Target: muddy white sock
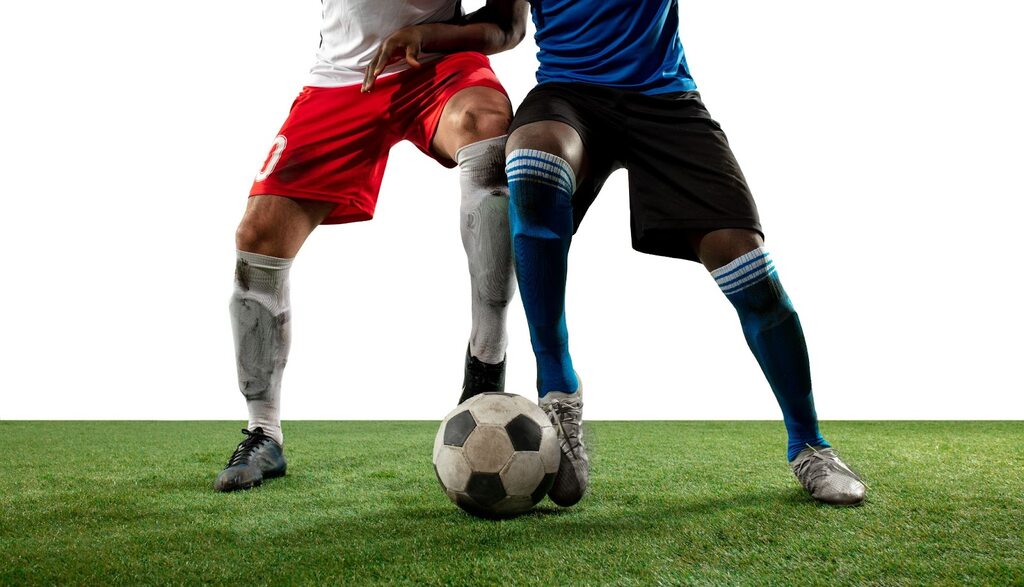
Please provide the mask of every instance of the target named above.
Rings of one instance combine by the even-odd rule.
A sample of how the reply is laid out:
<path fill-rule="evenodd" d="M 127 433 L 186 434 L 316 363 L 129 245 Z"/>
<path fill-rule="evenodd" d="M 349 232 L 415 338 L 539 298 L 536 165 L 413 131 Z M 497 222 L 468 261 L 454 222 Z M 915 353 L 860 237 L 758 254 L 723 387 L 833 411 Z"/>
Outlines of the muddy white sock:
<path fill-rule="evenodd" d="M 471 281 L 472 299 L 472 327 L 470 339 L 470 354 L 486 364 L 498 364 L 504 359 L 507 342 L 505 323 L 507 306 L 514 292 L 515 286 L 508 219 L 508 188 L 504 167 L 506 136 L 473 143 L 462 148 L 455 155 L 460 168 L 461 206 L 461 234 L 467 256 Z"/>
<path fill-rule="evenodd" d="M 280 386 L 290 344 L 290 307 L 288 293 L 288 275 L 292 260 L 238 251 L 234 287 L 229 309 L 234 333 L 239 388 L 246 399 L 249 415 L 248 429 L 262 428 L 264 433 L 283 444 L 280 417 Z"/>

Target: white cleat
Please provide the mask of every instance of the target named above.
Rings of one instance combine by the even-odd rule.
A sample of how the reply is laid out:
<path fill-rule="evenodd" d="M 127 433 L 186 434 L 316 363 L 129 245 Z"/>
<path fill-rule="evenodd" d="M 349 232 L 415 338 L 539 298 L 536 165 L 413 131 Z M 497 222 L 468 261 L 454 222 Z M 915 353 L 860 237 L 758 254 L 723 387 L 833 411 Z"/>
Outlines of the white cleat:
<path fill-rule="evenodd" d="M 537 402 L 548 415 L 557 432 L 561 451 L 560 465 L 553 484 L 548 495 L 555 504 L 565 507 L 572 506 L 581 500 L 585 493 L 589 482 L 589 462 L 582 436 L 582 384 L 576 393 L 549 392 Z"/>
<path fill-rule="evenodd" d="M 866 494 L 866 487 L 858 475 L 847 466 L 831 448 L 816 448 L 809 446 L 797 455 L 790 463 L 794 473 L 800 482 L 813 498 L 821 502 L 832 505 L 857 505 L 863 502 Z"/>

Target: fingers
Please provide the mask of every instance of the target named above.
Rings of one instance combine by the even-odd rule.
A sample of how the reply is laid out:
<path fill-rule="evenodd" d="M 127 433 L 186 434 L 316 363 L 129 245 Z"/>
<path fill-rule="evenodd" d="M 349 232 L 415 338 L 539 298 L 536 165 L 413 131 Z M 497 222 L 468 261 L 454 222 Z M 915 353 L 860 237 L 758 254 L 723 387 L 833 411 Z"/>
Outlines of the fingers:
<path fill-rule="evenodd" d="M 395 42 L 387 38 L 374 55 L 367 67 L 363 85 L 361 91 L 368 94 L 373 88 L 377 78 L 391 62 L 397 60 L 391 57 L 399 48 Z"/>
<path fill-rule="evenodd" d="M 417 58 L 419 54 L 419 48 L 412 45 L 406 46 L 405 58 L 407 63 L 412 67 L 417 68 L 421 66 L 421 65 Z"/>
<path fill-rule="evenodd" d="M 382 43 L 367 66 L 361 90 L 365 94 L 373 89 L 376 80 L 390 63 L 402 60 L 403 58 L 401 51 L 404 47 L 404 58 L 410 67 L 417 68 L 421 66 L 419 59 L 420 49 L 418 44 L 408 44 L 388 38 Z"/>
<path fill-rule="evenodd" d="M 394 52 L 394 48 L 386 44 L 385 47 L 381 50 L 380 55 L 373 66 L 373 74 L 372 79 L 376 79 L 392 61 L 396 61 L 391 56 Z"/>
<path fill-rule="evenodd" d="M 366 93 L 371 91 L 374 85 L 376 78 L 379 74 L 377 71 L 377 64 L 382 58 L 383 52 L 385 45 L 381 45 L 376 52 L 367 67 L 365 73 L 363 83 L 361 88 L 361 92 Z"/>

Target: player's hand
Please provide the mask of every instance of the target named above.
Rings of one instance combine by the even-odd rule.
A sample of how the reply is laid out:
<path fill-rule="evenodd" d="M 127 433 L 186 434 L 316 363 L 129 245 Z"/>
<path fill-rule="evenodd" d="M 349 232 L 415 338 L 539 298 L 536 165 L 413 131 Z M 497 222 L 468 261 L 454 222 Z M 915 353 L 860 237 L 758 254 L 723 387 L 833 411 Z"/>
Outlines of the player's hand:
<path fill-rule="evenodd" d="M 364 93 L 372 90 L 376 79 L 388 65 L 398 62 L 404 59 L 410 67 L 417 68 L 421 65 L 418 60 L 423 44 L 423 33 L 415 26 L 401 29 L 384 39 L 367 68 L 361 89 Z"/>

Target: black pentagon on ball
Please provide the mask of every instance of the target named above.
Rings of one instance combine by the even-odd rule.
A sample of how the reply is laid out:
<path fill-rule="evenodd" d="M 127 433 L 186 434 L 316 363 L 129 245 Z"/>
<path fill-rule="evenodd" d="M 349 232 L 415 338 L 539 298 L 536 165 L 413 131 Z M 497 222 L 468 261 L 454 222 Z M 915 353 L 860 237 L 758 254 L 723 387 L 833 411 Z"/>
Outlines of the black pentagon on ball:
<path fill-rule="evenodd" d="M 485 508 L 489 508 L 505 498 L 506 492 L 498 473 L 473 473 L 468 482 L 465 492 L 477 503 Z"/>
<path fill-rule="evenodd" d="M 469 513 L 481 517 L 489 517 L 488 511 L 484 509 L 467 496 L 459 492 L 455 497 L 455 502 L 460 508 Z"/>
<path fill-rule="evenodd" d="M 466 512 L 480 518 L 496 520 L 505 517 L 490 509 L 485 508 L 476 503 L 472 498 L 462 493 L 457 493 L 455 496 L 455 503 Z"/>
<path fill-rule="evenodd" d="M 516 451 L 539 451 L 541 443 L 542 433 L 541 427 L 532 419 L 524 414 L 520 414 L 506 424 L 505 428 L 513 446 Z"/>
<path fill-rule="evenodd" d="M 453 417 L 447 422 L 444 433 L 444 444 L 450 446 L 463 446 L 470 433 L 476 428 L 476 422 L 471 413 L 467 409 Z"/>

